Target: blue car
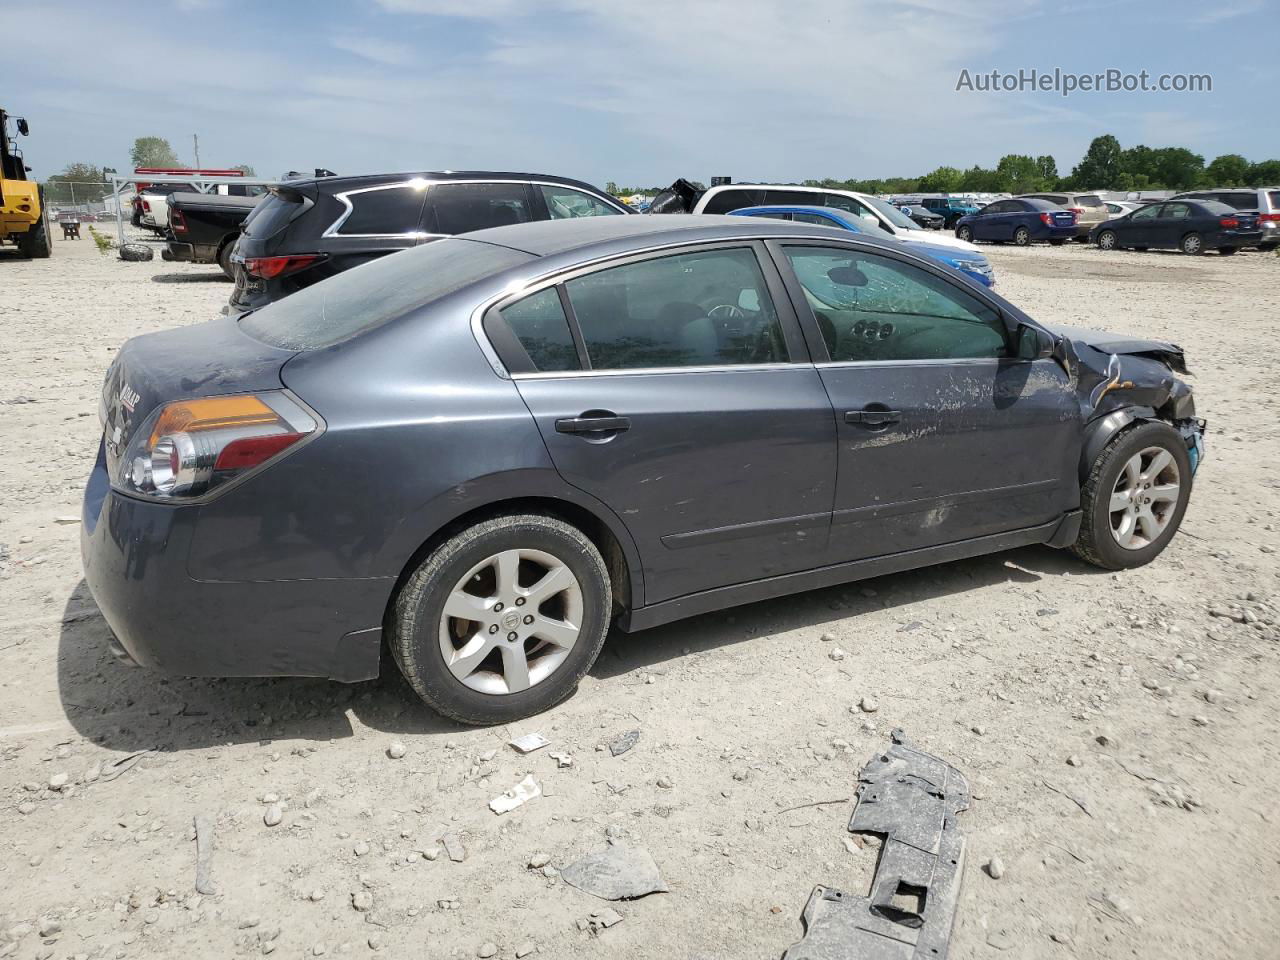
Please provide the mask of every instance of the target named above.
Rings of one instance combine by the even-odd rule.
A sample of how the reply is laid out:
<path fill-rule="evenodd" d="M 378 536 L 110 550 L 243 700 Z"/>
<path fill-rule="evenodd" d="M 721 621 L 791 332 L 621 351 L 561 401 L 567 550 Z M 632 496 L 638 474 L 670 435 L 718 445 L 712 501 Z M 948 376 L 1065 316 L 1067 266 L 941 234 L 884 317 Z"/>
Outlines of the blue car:
<path fill-rule="evenodd" d="M 869 231 L 857 215 L 839 209 L 815 206 L 767 205 L 742 208 L 732 211 L 729 215 L 788 220 L 847 230 L 856 233 L 868 233 L 883 239 L 880 231 Z M 911 243 L 908 249 L 931 257 L 961 272 L 987 287 L 995 287 L 994 272 L 988 260 L 980 253 L 952 249 L 927 243 Z"/>
<path fill-rule="evenodd" d="M 958 239 L 969 241 L 1011 242 L 1019 246 L 1025 246 L 1037 241 L 1046 241 L 1057 246 L 1077 236 L 1077 214 L 1049 201 L 1025 198 L 1014 198 L 992 202 L 977 213 L 962 217 L 956 224 L 955 235 Z"/>

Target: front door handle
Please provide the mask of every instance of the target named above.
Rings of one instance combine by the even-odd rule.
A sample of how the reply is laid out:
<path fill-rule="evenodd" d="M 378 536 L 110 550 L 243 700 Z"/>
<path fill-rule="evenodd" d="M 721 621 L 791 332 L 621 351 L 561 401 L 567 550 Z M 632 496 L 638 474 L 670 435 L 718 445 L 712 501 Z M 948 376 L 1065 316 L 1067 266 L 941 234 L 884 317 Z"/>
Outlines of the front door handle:
<path fill-rule="evenodd" d="M 629 417 L 611 415 L 585 415 L 573 418 L 556 419 L 555 426 L 557 432 L 569 434 L 600 433 L 616 433 L 628 430 L 631 424 Z"/>
<path fill-rule="evenodd" d="M 857 423 L 872 426 L 883 426 L 899 421 L 901 414 L 899 410 L 879 409 L 863 409 L 865 410 L 847 411 L 844 415 L 845 422 L 852 424 Z"/>

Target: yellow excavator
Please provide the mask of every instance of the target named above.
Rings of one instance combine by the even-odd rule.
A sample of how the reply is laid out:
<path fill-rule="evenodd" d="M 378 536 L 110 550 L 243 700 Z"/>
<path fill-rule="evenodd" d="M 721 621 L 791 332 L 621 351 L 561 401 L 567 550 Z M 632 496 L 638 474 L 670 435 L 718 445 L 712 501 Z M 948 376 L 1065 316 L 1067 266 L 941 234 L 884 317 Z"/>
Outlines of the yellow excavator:
<path fill-rule="evenodd" d="M 30 169 L 25 166 L 21 151 L 17 149 L 10 135 L 10 116 L 0 107 L 0 239 L 16 243 L 22 254 L 29 258 L 48 258 L 51 253 L 50 235 L 43 200 L 42 188 L 27 177 Z M 15 133 L 25 136 L 30 132 L 25 118 L 13 118 Z"/>

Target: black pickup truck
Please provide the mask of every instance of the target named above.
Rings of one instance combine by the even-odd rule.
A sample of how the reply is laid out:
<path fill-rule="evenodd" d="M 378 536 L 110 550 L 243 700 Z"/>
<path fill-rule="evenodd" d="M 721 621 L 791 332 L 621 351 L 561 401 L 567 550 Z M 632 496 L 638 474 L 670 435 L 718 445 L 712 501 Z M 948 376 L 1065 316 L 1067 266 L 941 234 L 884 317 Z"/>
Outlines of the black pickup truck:
<path fill-rule="evenodd" d="M 263 197 L 259 196 L 230 196 L 186 192 L 172 194 L 169 199 L 169 223 L 167 248 L 161 253 L 165 261 L 187 261 L 199 263 L 217 263 L 229 278 L 234 278 L 230 257 L 242 224 Z"/>

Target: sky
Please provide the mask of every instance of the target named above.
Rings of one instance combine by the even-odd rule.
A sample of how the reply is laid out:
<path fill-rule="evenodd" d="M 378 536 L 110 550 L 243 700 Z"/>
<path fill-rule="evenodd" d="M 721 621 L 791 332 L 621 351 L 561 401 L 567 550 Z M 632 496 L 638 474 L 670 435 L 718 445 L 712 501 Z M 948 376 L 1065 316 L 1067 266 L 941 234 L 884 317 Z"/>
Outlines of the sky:
<path fill-rule="evenodd" d="M 698 0 L 0 0 L 6 37 L 5 109 L 28 118 L 32 135 L 20 144 L 38 178 L 80 161 L 127 171 L 134 137 L 166 137 L 184 163 L 193 163 L 192 134 L 198 134 L 203 167 L 250 163 L 262 177 L 325 166 L 341 174 L 407 170 L 482 169 L 539 172 L 623 185 L 660 186 L 678 177 L 776 181 L 914 176 L 941 166 L 993 166 L 1004 153 L 1051 154 L 1066 174 L 1098 134 L 1113 133 L 1123 145 L 1188 146 L 1206 158 L 1237 152 L 1254 161 L 1280 156 L 1275 104 L 1280 91 L 1280 0 Z M 1212 93 L 1085 93 L 956 91 L 959 76 L 1020 69 L 1088 73 L 1108 70 L 1211 74 Z"/>

